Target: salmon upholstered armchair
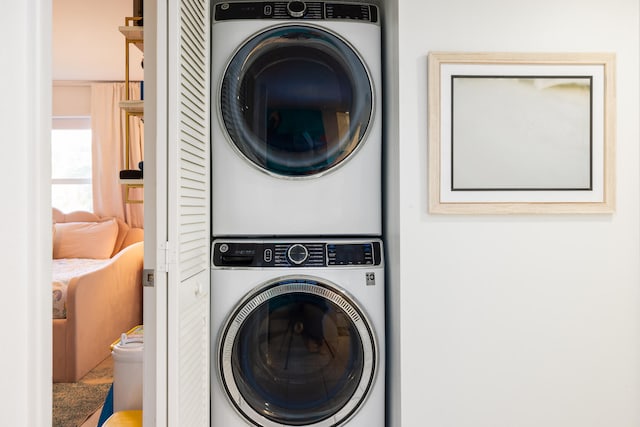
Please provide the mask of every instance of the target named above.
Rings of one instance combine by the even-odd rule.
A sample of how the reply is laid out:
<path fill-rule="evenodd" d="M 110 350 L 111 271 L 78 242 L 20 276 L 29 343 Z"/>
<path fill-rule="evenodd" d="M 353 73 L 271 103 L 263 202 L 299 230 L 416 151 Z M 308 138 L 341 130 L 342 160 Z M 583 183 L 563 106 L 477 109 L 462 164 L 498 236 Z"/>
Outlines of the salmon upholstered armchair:
<path fill-rule="evenodd" d="M 123 333 L 142 322 L 143 229 L 130 227 L 119 218 L 101 218 L 89 212 L 79 211 L 66 214 L 53 208 L 53 382 L 75 382 L 110 355 L 110 345 Z"/>

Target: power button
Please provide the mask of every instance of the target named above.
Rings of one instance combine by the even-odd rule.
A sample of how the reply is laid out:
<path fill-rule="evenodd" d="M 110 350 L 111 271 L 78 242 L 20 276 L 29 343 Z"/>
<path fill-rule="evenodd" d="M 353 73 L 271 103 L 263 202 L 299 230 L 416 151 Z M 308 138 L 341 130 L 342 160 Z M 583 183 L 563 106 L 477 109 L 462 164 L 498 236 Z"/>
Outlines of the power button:
<path fill-rule="evenodd" d="M 272 249 L 265 249 L 263 253 L 263 259 L 266 263 L 270 263 L 272 261 L 273 257 L 273 253 Z"/>
<path fill-rule="evenodd" d="M 263 11 L 264 16 L 271 16 L 273 12 L 273 10 L 272 6 L 268 4 L 269 5 L 265 5 Z"/>

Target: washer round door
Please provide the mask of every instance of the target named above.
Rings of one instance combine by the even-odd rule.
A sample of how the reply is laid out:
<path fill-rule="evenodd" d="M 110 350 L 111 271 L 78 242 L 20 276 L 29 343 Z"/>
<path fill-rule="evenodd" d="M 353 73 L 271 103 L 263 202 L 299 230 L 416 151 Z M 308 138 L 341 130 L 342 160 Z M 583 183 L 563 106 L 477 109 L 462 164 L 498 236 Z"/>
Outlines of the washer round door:
<path fill-rule="evenodd" d="M 339 288 L 327 281 L 304 276 L 284 278 L 268 283 L 242 301 L 229 318 L 222 334 L 218 352 L 220 376 L 229 398 L 238 411 L 254 424 L 262 426 L 338 426 L 350 418 L 365 401 L 372 385 L 376 369 L 377 349 L 372 328 L 361 310 Z"/>
<path fill-rule="evenodd" d="M 235 148 L 249 161 L 261 170 L 273 175 L 290 178 L 315 176 L 335 168 L 349 158 L 362 143 L 373 114 L 372 87 L 367 70 L 359 56 L 344 40 L 322 29 L 299 25 L 274 27 L 252 38 L 237 51 L 225 71 L 220 91 L 221 115 L 227 132 Z"/>

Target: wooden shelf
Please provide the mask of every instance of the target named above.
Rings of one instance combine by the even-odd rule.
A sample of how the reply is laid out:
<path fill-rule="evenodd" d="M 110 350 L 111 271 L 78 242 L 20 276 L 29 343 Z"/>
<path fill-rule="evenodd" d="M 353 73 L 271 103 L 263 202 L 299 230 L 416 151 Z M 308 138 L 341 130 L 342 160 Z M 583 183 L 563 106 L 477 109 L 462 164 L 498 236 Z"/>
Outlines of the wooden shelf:
<path fill-rule="evenodd" d="M 144 111 L 144 100 L 125 100 L 119 102 L 120 108 L 127 112 L 131 114 L 142 114 Z"/>
<path fill-rule="evenodd" d="M 140 26 L 130 25 L 118 27 L 119 31 L 125 36 L 126 41 L 135 45 L 142 52 L 144 52 L 144 27 Z"/>
<path fill-rule="evenodd" d="M 126 17 L 124 26 L 118 27 L 120 33 L 125 36 L 125 74 L 126 100 L 120 101 L 119 107 L 126 112 L 125 130 L 126 134 L 125 141 L 125 168 L 129 170 L 130 164 L 129 154 L 130 144 L 130 124 L 128 119 L 130 115 L 137 116 L 144 116 L 144 100 L 131 100 L 129 89 L 129 75 L 130 45 L 133 44 L 144 53 L 144 30 L 143 26 L 132 25 L 136 22 L 141 22 L 142 17 Z M 145 182 L 141 179 L 119 179 L 119 183 L 125 186 L 126 190 L 125 195 L 125 203 L 143 203 L 143 200 L 133 199 L 130 198 L 130 190 L 134 188 L 142 188 Z"/>
<path fill-rule="evenodd" d="M 119 179 L 119 184 L 133 186 L 139 186 L 139 187 L 143 186 L 143 178 L 139 178 L 141 179 Z"/>

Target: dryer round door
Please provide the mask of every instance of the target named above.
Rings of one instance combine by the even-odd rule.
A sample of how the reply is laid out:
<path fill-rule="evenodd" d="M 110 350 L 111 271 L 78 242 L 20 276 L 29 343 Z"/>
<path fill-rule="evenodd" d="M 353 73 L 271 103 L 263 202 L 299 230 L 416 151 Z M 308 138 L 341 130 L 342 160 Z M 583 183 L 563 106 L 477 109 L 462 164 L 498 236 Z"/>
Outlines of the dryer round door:
<path fill-rule="evenodd" d="M 254 424 L 262 426 L 310 426 L 319 427 L 338 426 L 350 418 L 356 412 L 366 399 L 374 380 L 378 352 L 371 326 L 360 308 L 332 283 L 317 278 L 298 276 L 283 278 L 266 284 L 241 302 L 228 319 L 219 344 L 219 374 L 229 398 L 238 411 Z"/>
<path fill-rule="evenodd" d="M 349 158 L 362 144 L 373 114 L 372 86 L 367 70 L 358 54 L 344 40 L 322 29 L 308 26 L 292 25 L 269 29 L 252 38 L 236 52 L 225 71 L 220 92 L 221 115 L 227 132 L 237 151 L 260 170 L 276 176 L 292 178 L 315 176 L 335 168 Z"/>

